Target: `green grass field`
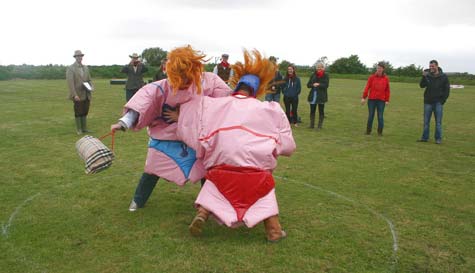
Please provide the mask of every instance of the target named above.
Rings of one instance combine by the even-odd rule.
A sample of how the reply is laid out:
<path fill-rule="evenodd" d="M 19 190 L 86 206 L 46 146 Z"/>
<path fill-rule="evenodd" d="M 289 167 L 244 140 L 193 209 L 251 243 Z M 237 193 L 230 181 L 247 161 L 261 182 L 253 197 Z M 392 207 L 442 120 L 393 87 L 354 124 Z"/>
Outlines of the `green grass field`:
<path fill-rule="evenodd" d="M 422 132 L 423 90 L 416 84 L 392 83 L 392 101 L 385 111 L 385 129 L 383 137 L 364 135 L 368 107 L 358 104 L 365 81 L 334 79 L 330 84 L 324 129 L 318 132 L 308 129 L 308 105 L 305 101 L 307 88 L 301 94 L 300 113 L 304 123 L 293 131 L 298 151 L 290 158 L 280 158 L 275 174 L 282 224 L 290 237 L 277 244 L 266 244 L 263 224 L 251 229 L 229 229 L 209 221 L 201 238 L 190 237 L 187 227 L 195 213 L 192 205 L 200 185 L 188 185 L 181 188 L 161 180 L 145 208 L 131 214 L 127 209 L 137 182 L 143 170 L 147 140 L 146 131 L 117 133 L 114 164 L 110 169 L 95 175 L 85 175 L 83 162 L 77 156 L 74 145 L 79 138 L 75 133 L 72 103 L 67 99 L 66 81 L 17 80 L 0 82 L 0 222 L 2 229 L 0 240 L 0 272 L 405 272 L 475 272 L 475 144 L 475 87 L 453 90 L 444 110 L 444 141 L 442 145 L 434 145 L 432 123 L 430 143 L 416 143 Z M 95 80 L 96 87 L 88 124 L 96 137 L 105 134 L 121 113 L 125 94 L 121 86 L 110 86 L 107 80 Z"/>

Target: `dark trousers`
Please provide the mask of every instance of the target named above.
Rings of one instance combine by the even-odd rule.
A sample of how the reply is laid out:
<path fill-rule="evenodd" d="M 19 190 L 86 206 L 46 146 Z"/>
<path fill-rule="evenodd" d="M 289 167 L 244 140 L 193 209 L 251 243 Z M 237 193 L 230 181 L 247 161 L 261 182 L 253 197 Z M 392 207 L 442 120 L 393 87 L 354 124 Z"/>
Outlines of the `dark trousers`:
<path fill-rule="evenodd" d="M 298 114 L 297 109 L 298 111 L 298 105 L 299 101 L 298 97 L 290 97 L 284 96 L 284 100 L 285 110 L 287 117 L 290 123 L 296 124 L 298 121 Z M 291 115 L 292 112 L 292 117 Z"/>
<path fill-rule="evenodd" d="M 149 198 L 159 179 L 159 177 L 155 175 L 151 174 L 143 173 L 136 188 L 134 196 L 134 200 L 138 207 L 143 207 Z"/>
<path fill-rule="evenodd" d="M 135 94 L 139 89 L 133 89 L 129 90 L 126 90 L 126 101 L 128 102 Z"/>
<path fill-rule="evenodd" d="M 315 116 L 316 112 L 317 106 L 318 105 L 319 117 L 324 117 L 324 110 L 325 104 L 314 104 L 310 104 L 310 114 L 313 116 Z"/>
<path fill-rule="evenodd" d="M 90 100 L 86 98 L 86 100 L 82 101 L 73 101 L 74 105 L 74 111 L 75 117 L 78 117 L 87 116 L 89 111 L 90 104 Z"/>
<path fill-rule="evenodd" d="M 134 200 L 138 207 L 140 208 L 144 206 L 149 198 L 158 181 L 160 177 L 157 176 L 152 174 L 143 173 L 136 188 L 134 196 Z M 204 178 L 202 179 L 201 180 L 201 187 L 205 183 L 206 179 Z"/>
<path fill-rule="evenodd" d="M 385 101 L 381 100 L 369 99 L 367 103 L 368 105 L 368 110 L 369 112 L 367 124 L 367 128 L 370 129 L 372 128 L 375 112 L 377 109 L 378 125 L 378 129 L 381 130 L 384 128 L 384 119 L 383 117 L 385 105 Z"/>

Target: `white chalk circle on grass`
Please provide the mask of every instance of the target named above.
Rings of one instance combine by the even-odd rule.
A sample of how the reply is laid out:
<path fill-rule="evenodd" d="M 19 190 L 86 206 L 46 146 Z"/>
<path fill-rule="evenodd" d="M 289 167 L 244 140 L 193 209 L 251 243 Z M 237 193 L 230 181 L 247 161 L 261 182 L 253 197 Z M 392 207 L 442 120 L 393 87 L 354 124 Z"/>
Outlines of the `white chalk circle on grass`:
<path fill-rule="evenodd" d="M 294 183 L 300 184 L 307 187 L 323 192 L 335 197 L 346 201 L 358 206 L 362 207 L 378 218 L 384 221 L 388 226 L 392 236 L 393 245 L 392 250 L 393 250 L 392 259 L 393 267 L 397 265 L 397 260 L 398 242 L 396 230 L 394 225 L 391 220 L 382 214 L 367 206 L 352 199 L 332 191 L 310 184 L 290 179 L 283 177 L 277 176 L 273 176 L 276 178 Z M 394 272 L 395 268 L 393 268 Z"/>

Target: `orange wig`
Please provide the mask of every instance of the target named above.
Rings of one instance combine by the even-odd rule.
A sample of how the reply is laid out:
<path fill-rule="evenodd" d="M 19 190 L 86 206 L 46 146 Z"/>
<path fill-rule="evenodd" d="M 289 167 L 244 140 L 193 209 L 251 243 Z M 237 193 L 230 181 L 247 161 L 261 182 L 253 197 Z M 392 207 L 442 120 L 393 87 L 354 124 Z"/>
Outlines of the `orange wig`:
<path fill-rule="evenodd" d="M 256 94 L 256 98 L 264 94 L 268 83 L 274 78 L 275 74 L 276 65 L 272 62 L 262 56 L 260 52 L 254 49 L 251 53 L 247 50 L 244 50 L 244 63 L 238 62 L 232 66 L 234 73 L 233 77 L 230 80 L 231 86 L 236 86 L 238 82 L 241 77 L 247 74 L 251 74 L 257 76 L 259 79 L 259 85 L 258 90 L 255 90 Z"/>
<path fill-rule="evenodd" d="M 179 90 L 185 89 L 194 84 L 197 89 L 197 93 L 200 94 L 202 89 L 201 82 L 201 77 L 204 70 L 204 64 L 206 55 L 193 49 L 190 45 L 176 48 L 168 53 L 168 61 L 166 65 L 166 69 L 168 76 L 168 81 L 170 82 L 174 95 Z"/>

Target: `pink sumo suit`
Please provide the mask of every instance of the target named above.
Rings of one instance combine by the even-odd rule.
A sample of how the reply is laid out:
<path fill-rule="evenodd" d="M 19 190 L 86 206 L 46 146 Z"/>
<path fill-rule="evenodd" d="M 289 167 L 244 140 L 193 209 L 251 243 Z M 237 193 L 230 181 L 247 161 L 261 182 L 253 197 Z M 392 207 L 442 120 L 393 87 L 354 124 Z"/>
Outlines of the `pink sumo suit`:
<path fill-rule="evenodd" d="M 173 95 L 171 87 L 166 79 L 151 83 L 143 87 L 129 100 L 125 106 L 124 113 L 132 110 L 138 113 L 138 117 L 130 128 L 137 131 L 147 127 L 150 138 L 148 151 L 144 171 L 149 174 L 153 174 L 180 185 L 184 185 L 188 180 L 195 182 L 204 177 L 205 170 L 201 161 L 196 159 L 194 151 L 177 139 L 176 131 L 177 129 L 177 123 L 168 123 L 163 117 L 163 111 L 166 109 L 174 109 L 179 105 L 188 101 L 193 97 L 209 96 L 214 97 L 220 97 L 227 96 L 231 93 L 231 89 L 216 75 L 212 73 L 204 72 L 202 78 L 202 94 L 197 94 L 196 86 L 192 85 L 187 90 L 179 90 Z"/>
<path fill-rule="evenodd" d="M 223 223 L 229 227 L 237 227 L 243 223 L 248 227 L 252 227 L 269 217 L 279 214 L 274 185 L 274 181 L 271 173 L 276 168 L 278 155 L 289 156 L 295 151 L 296 147 L 288 120 L 280 105 L 274 102 L 262 102 L 257 99 L 239 94 L 223 98 L 213 98 L 205 97 L 195 98 L 180 107 L 177 133 L 179 138 L 196 151 L 197 158 L 202 158 L 207 172 L 206 176 L 207 180 L 195 201 L 195 205 L 200 206 L 209 211 L 217 218 L 218 222 Z"/>

